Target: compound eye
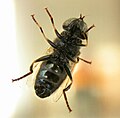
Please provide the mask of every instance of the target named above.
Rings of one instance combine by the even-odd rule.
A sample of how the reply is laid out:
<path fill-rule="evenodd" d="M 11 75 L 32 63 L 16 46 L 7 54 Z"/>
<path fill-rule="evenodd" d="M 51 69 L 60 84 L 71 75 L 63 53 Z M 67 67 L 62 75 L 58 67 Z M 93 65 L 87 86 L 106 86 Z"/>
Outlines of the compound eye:
<path fill-rule="evenodd" d="M 75 18 L 71 18 L 67 20 L 63 23 L 63 29 L 67 30 L 68 32 L 70 30 L 72 26 L 72 22 L 77 19 Z"/>

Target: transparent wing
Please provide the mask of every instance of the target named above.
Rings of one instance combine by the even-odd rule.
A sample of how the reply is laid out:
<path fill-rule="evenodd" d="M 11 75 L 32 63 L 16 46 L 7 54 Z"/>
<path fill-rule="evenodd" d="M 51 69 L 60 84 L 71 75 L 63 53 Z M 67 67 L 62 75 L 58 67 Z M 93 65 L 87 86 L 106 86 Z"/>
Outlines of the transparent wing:
<path fill-rule="evenodd" d="M 68 76 L 66 78 L 57 90 L 53 93 L 52 98 L 54 102 L 57 102 L 61 97 L 63 93 L 63 90 L 68 86 L 70 86 L 68 85 L 72 82 L 71 81 Z M 74 63 L 70 61 L 70 66 L 71 72 L 72 72 L 75 66 L 75 63 Z"/>
<path fill-rule="evenodd" d="M 33 66 L 33 72 L 32 77 L 28 77 L 26 83 L 27 86 L 32 87 L 34 86 L 36 78 L 36 76 L 38 72 L 38 71 L 40 68 L 42 61 L 40 62 L 36 62 Z M 53 48 L 51 47 L 49 47 L 45 53 L 44 55 L 48 55 L 52 53 L 53 52 Z"/>
<path fill-rule="evenodd" d="M 63 93 L 63 89 L 67 87 L 69 85 L 70 81 L 71 80 L 67 77 L 63 82 L 59 88 L 53 93 L 52 98 L 53 101 L 56 102 L 60 99 Z"/>
<path fill-rule="evenodd" d="M 49 47 L 46 52 L 46 55 L 51 54 L 53 51 L 53 47 Z"/>

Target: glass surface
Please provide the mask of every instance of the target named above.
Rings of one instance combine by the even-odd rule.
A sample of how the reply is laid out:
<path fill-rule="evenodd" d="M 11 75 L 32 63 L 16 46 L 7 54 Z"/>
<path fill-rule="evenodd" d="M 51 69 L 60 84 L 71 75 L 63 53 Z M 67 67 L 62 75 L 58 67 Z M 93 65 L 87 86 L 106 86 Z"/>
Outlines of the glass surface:
<path fill-rule="evenodd" d="M 120 17 L 119 13 L 120 9 L 120 0 L 59 0 L 61 1 L 55 0 L 31 0 L 27 1 L 23 0 L 2 0 L 0 7 L 1 15 L 0 22 L 1 26 L 0 41 L 0 52 L 1 56 L 0 61 L 0 92 L 1 90 L 0 99 L 0 117 L 3 118 L 120 118 L 120 113 L 119 111 L 120 107 L 120 72 L 120 52 L 119 54 L 120 46 Z M 63 31 L 62 26 L 64 21 L 70 18 L 79 17 L 81 13 L 86 16 L 84 19 L 88 26 L 89 27 L 94 24 L 96 27 L 91 30 L 88 34 L 89 41 L 87 47 L 81 48 L 81 57 L 87 60 L 91 60 L 92 64 L 90 65 L 81 61 L 77 64 L 74 70 L 73 75 L 73 84 L 71 88 L 67 93 L 68 100 L 71 107 L 73 111 L 70 114 L 66 106 L 65 101 L 63 96 L 56 102 L 52 101 L 53 96 L 43 99 L 37 97 L 34 92 L 34 82 L 29 86 L 27 81 L 32 81 L 32 76 L 27 77 L 23 80 L 12 83 L 11 79 L 16 78 L 28 72 L 30 64 L 36 59 L 44 55 L 49 46 L 36 25 L 33 21 L 30 15 L 35 14 L 36 18 L 41 25 L 46 35 L 49 39 L 53 41 L 56 36 L 55 34 L 49 18 L 45 11 L 44 7 L 47 7 L 54 18 L 55 24 L 59 32 Z"/>

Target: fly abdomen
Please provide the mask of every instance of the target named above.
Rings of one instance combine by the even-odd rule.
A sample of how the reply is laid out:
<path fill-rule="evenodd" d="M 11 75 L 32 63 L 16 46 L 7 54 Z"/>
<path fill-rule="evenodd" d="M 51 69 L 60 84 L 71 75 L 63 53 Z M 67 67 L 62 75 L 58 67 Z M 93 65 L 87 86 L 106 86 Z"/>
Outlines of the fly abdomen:
<path fill-rule="evenodd" d="M 36 78 L 35 87 L 34 85 L 36 95 L 40 97 L 40 98 L 44 98 L 50 96 L 52 92 L 50 91 L 54 88 L 54 84 L 50 82 L 43 78 L 38 78 L 37 80 Z"/>
<path fill-rule="evenodd" d="M 37 75 L 36 77 L 35 86 L 34 86 L 36 93 L 39 97 L 44 98 L 50 96 L 61 84 L 64 80 L 66 76 L 66 74 L 62 67 L 59 66 L 51 62 L 46 61 L 42 63 L 41 66 L 40 70 L 39 70 Z"/>

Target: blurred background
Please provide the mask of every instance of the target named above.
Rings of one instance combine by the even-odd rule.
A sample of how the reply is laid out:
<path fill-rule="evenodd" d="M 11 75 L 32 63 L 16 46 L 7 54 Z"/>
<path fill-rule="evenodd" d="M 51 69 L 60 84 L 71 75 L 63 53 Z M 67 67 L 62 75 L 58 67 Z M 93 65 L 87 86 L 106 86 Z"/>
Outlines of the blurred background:
<path fill-rule="evenodd" d="M 120 118 L 120 84 L 120 52 L 119 54 L 120 47 L 119 42 L 120 44 L 120 14 L 119 16 L 120 6 L 119 8 L 120 0 L 59 0 L 43 0 L 18 0 L 20 1 L 12 0 L 1 0 L 0 9 L 0 16 L 1 14 L 0 23 L 0 52 L 1 56 L 0 61 L 0 117 L 3 118 L 70 118 Z M 85 48 L 81 48 L 81 57 L 87 60 L 92 60 L 92 64 L 90 65 L 80 61 L 76 66 L 73 75 L 73 84 L 71 88 L 67 93 L 69 103 L 73 111 L 72 113 L 69 113 L 62 95 L 61 99 L 57 102 L 52 102 L 51 97 L 45 99 L 41 99 L 36 96 L 34 92 L 32 83 L 31 76 L 28 77 L 23 80 L 14 83 L 10 80 L 16 78 L 24 74 L 29 71 L 29 67 L 33 60 L 45 54 L 46 50 L 49 46 L 44 39 L 40 32 L 38 28 L 32 20 L 30 15 L 35 14 L 37 19 L 40 23 L 45 33 L 49 39 L 53 40 L 56 36 L 54 32 L 50 21 L 44 9 L 46 6 L 53 16 L 55 21 L 55 25 L 60 32 L 62 31 L 62 23 L 67 19 L 73 17 L 79 17 L 80 12 L 81 13 L 86 16 L 84 20 L 90 26 L 94 23 L 96 27 L 89 32 L 89 45 Z"/>

